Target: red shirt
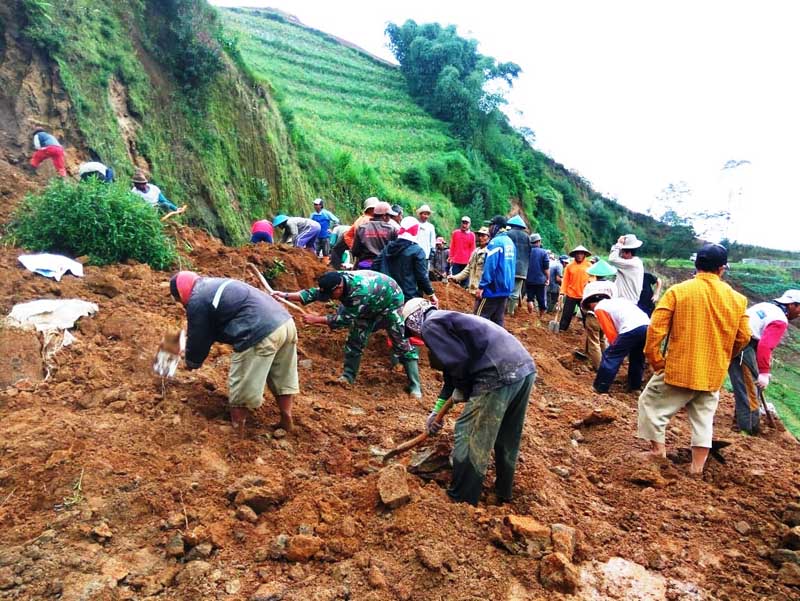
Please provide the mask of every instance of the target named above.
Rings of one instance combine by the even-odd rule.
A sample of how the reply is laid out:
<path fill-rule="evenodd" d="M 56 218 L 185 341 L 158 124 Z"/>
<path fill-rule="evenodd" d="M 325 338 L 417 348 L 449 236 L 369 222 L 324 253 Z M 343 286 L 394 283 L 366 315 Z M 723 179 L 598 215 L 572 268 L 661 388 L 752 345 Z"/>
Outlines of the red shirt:
<path fill-rule="evenodd" d="M 463 232 L 460 228 L 452 232 L 450 244 L 450 262 L 452 263 L 465 265 L 469 263 L 470 258 L 476 246 L 475 235 L 472 231 Z"/>
<path fill-rule="evenodd" d="M 273 226 L 271 222 L 267 220 L 260 220 L 253 223 L 251 230 L 251 234 L 256 233 L 268 233 L 272 238 L 273 234 Z"/>

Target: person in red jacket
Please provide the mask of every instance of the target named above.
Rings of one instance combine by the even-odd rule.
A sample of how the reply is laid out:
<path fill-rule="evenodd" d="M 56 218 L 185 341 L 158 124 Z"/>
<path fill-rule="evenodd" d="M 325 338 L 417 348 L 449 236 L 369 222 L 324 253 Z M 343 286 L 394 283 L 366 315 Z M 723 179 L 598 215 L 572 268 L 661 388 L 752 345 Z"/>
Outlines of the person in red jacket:
<path fill-rule="evenodd" d="M 450 253 L 448 261 L 450 264 L 450 275 L 457 275 L 466 268 L 469 263 L 470 258 L 476 246 L 476 240 L 474 232 L 470 231 L 471 219 L 469 216 L 463 216 L 461 222 L 460 228 L 452 232 L 450 243 Z M 460 285 L 466 289 L 468 281 L 463 279 Z"/>

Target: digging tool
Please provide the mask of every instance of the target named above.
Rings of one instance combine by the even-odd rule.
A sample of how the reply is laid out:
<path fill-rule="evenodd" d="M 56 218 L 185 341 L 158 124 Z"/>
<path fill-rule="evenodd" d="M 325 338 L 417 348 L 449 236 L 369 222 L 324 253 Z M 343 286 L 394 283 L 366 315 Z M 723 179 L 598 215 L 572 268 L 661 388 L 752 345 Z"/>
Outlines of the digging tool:
<path fill-rule="evenodd" d="M 176 210 L 167 213 L 159 219 L 161 222 L 165 222 L 173 217 L 181 214 L 185 212 L 188 206 L 184 205 Z"/>
<path fill-rule="evenodd" d="M 758 395 L 760 401 L 763 408 L 765 412 L 768 423 L 771 428 L 775 429 L 776 427 L 775 421 L 766 403 L 765 394 L 764 396 L 763 388 L 757 387 Z"/>
<path fill-rule="evenodd" d="M 404 452 L 417 446 L 429 438 L 429 435 L 426 429 L 423 433 L 391 450 L 386 453 L 383 458 L 383 463 L 387 463 L 388 460 Z M 449 398 L 439 411 L 434 421 L 438 424 L 442 423 L 447 413 L 449 412 L 453 405 L 453 400 Z"/>
<path fill-rule="evenodd" d="M 274 292 L 274 291 L 268 283 L 256 265 L 250 263 L 246 263 L 256 275 L 267 292 L 272 296 Z M 305 315 L 310 313 L 300 306 L 293 303 L 292 302 L 282 298 L 273 296 L 277 300 L 298 311 Z"/>
<path fill-rule="evenodd" d="M 548 329 L 552 332 L 557 333 L 559 329 L 560 325 L 560 321 L 562 316 L 563 306 L 563 295 L 560 295 L 558 300 L 556 314 L 555 318 L 550 320 L 548 324 Z"/>

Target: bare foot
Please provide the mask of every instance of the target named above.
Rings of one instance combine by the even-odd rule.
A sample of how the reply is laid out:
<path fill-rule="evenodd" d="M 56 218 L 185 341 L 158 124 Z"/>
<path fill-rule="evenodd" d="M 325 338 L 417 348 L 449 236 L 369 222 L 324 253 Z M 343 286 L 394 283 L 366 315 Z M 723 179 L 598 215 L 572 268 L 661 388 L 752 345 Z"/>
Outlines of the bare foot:
<path fill-rule="evenodd" d="M 282 413 L 281 418 L 279 422 L 275 427 L 275 429 L 280 428 L 284 430 L 288 433 L 292 432 L 294 428 L 294 424 L 293 417 L 289 414 Z"/>

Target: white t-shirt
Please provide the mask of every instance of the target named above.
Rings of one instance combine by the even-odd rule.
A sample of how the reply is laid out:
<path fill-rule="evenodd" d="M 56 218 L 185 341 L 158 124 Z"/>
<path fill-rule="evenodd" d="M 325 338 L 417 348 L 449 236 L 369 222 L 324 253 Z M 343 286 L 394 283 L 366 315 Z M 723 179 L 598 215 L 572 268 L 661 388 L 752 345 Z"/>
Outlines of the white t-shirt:
<path fill-rule="evenodd" d="M 625 298 L 616 297 L 609 299 L 605 299 L 596 304 L 594 311 L 595 315 L 600 311 L 606 312 L 613 322 L 618 335 L 631 331 L 641 326 L 647 326 L 650 322 L 650 318 L 632 301 Z"/>
<path fill-rule="evenodd" d="M 434 225 L 429 221 L 424 222 L 420 222 L 417 238 L 417 244 L 422 248 L 426 258 L 430 257 L 431 252 L 435 245 L 436 235 Z"/>
<path fill-rule="evenodd" d="M 142 191 L 134 186 L 131 190 L 131 192 L 140 195 L 146 202 L 154 207 L 158 205 L 158 202 L 161 191 L 156 185 L 149 183 L 148 186 L 147 191 Z"/>
<path fill-rule="evenodd" d="M 766 327 L 771 323 L 777 321 L 788 324 L 788 319 L 781 308 L 772 303 L 766 302 L 755 304 L 746 310 L 750 323 L 751 332 L 753 337 L 760 340 Z"/>

